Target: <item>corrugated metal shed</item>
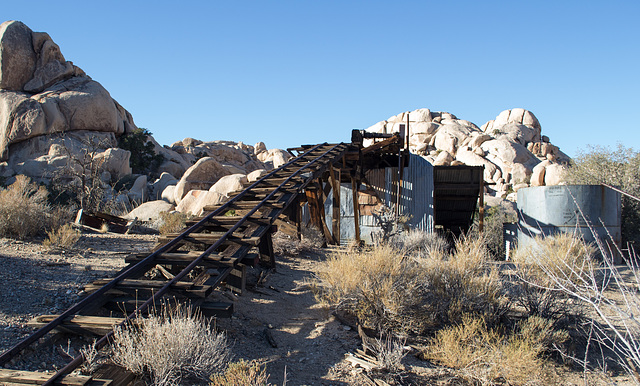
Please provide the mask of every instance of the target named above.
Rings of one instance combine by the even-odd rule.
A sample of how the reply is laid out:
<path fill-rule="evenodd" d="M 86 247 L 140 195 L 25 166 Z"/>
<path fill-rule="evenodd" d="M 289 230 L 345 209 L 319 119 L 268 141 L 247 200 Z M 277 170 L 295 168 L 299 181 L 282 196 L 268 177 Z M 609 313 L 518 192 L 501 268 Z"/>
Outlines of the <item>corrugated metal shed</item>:
<path fill-rule="evenodd" d="M 408 225 L 429 232 L 433 232 L 434 226 L 433 184 L 434 180 L 433 173 L 434 167 L 427 161 L 418 155 L 410 154 L 408 166 L 404 168 L 401 198 L 400 203 L 400 213 L 409 216 Z M 368 188 L 375 192 L 381 203 L 390 208 L 395 207 L 397 201 L 398 167 L 388 167 L 383 169 L 373 169 L 366 172 L 365 180 L 360 188 L 362 190 Z M 352 188 L 350 184 L 341 184 L 341 205 L 340 238 L 342 244 L 347 244 L 355 239 L 355 235 Z M 373 215 L 360 215 L 360 225 L 361 239 L 368 243 L 372 242 L 372 233 L 380 231 L 378 221 Z M 325 203 L 326 223 L 330 226 L 332 218 L 332 192 Z"/>

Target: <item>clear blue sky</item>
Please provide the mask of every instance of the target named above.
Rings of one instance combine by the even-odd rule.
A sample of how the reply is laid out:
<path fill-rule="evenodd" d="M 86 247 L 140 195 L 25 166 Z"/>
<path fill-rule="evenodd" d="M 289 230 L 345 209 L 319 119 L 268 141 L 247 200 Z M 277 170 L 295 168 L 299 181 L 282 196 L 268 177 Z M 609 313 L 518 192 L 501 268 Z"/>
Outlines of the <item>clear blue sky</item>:
<path fill-rule="evenodd" d="M 148 128 L 162 145 L 188 137 L 204 140 L 264 141 L 268 147 L 290 147 L 309 143 L 349 141 L 351 128 L 364 128 L 397 113 L 423 107 L 452 113 L 479 126 L 506 108 L 523 107 L 534 112 L 550 140 L 571 156 L 590 143 L 613 146 L 618 142 L 639 149 L 640 75 L 640 1 L 509 1 L 263 1 L 2 1 L 3 20 L 21 20 L 33 30 L 48 32 L 66 57 L 99 82 L 133 115 L 137 126 Z"/>

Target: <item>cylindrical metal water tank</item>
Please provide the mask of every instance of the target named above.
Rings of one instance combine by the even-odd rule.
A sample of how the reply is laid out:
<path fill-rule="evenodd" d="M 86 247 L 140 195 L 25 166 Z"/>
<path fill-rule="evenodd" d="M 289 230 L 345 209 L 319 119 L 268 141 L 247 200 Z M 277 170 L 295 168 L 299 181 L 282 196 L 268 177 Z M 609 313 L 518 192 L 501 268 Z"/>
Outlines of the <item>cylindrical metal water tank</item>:
<path fill-rule="evenodd" d="M 595 241 L 594 234 L 603 241 L 610 244 L 612 242 L 619 247 L 621 243 L 621 194 L 602 185 L 560 185 L 556 186 L 544 186 L 519 189 L 517 193 L 517 204 L 519 220 L 518 239 L 518 246 L 525 246 L 532 242 L 534 236 L 547 235 L 559 232 L 579 232 L 585 241 Z"/>

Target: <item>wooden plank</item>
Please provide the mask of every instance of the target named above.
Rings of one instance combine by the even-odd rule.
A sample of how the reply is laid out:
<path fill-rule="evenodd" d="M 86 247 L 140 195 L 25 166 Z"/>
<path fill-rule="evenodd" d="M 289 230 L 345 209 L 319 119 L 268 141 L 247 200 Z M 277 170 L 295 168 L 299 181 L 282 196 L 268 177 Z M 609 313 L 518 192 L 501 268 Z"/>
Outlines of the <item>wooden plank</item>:
<path fill-rule="evenodd" d="M 0 369 L 0 382 L 6 383 L 41 385 L 47 382 L 55 373 L 36 372 L 6 369 Z M 63 376 L 57 384 L 61 385 L 78 386 L 82 386 L 87 384 L 91 380 L 91 376 L 73 375 Z"/>
<path fill-rule="evenodd" d="M 209 317 L 231 317 L 233 313 L 233 304 L 225 302 L 205 302 L 199 306 L 199 308 L 203 315 Z"/>
<path fill-rule="evenodd" d="M 355 178 L 351 178 L 352 189 L 353 211 L 354 215 L 355 235 L 355 240 L 359 245 L 361 241 L 360 233 L 359 216 L 360 216 L 359 212 L 358 193 L 359 184 L 357 183 Z"/>
<path fill-rule="evenodd" d="M 60 328 L 61 330 L 68 331 L 75 333 L 90 335 L 103 335 L 109 332 L 114 328 L 112 327 L 119 324 L 125 319 L 121 318 L 74 315 L 70 320 L 63 322 Z M 60 315 L 41 315 L 30 320 L 26 325 L 39 328 L 49 323 L 58 317 Z"/>
<path fill-rule="evenodd" d="M 119 366 L 112 364 L 103 364 L 93 373 L 93 377 L 96 378 L 107 379 L 112 380 L 112 386 L 127 386 L 131 384 L 135 380 L 136 376 L 131 372 Z M 86 386 L 94 386 L 89 384 Z"/>
<path fill-rule="evenodd" d="M 202 254 L 202 251 L 192 251 L 188 252 L 179 252 L 165 253 L 160 255 L 154 259 L 154 263 L 158 264 L 187 266 Z M 206 267 L 208 266 L 213 267 L 217 267 L 223 265 L 227 265 L 234 264 L 236 260 L 232 261 L 227 257 L 217 254 L 212 254 L 203 258 L 200 265 Z M 143 254 L 137 254 L 128 256 L 124 261 L 130 264 L 134 264 L 142 260 L 149 255 L 145 253 Z"/>
<path fill-rule="evenodd" d="M 329 170 L 330 182 L 333 189 L 332 216 L 332 234 L 336 245 L 340 245 L 340 183 L 339 185 L 340 177 L 340 173 L 338 170 L 338 178 L 336 178 L 334 169 L 332 164 L 329 164 Z"/>
<path fill-rule="evenodd" d="M 259 253 L 261 261 L 267 266 L 271 268 L 275 268 L 276 264 L 275 259 L 275 254 L 273 249 L 272 234 L 267 232 L 263 237 L 261 241 L 258 246 Z"/>
<path fill-rule="evenodd" d="M 224 283 L 225 287 L 237 293 L 242 294 L 246 291 L 246 266 L 242 265 L 238 265 L 238 267 L 234 268 L 227 277 Z"/>

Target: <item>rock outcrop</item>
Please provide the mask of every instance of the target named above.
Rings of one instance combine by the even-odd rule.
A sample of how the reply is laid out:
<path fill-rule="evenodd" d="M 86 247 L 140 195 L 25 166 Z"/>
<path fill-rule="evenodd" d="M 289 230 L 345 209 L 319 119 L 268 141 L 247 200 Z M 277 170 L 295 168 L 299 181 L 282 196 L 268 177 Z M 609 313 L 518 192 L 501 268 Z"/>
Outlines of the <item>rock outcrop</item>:
<path fill-rule="evenodd" d="M 383 133 L 399 132 L 400 124 L 405 123 L 408 115 L 410 126 L 409 135 L 410 151 L 422 156 L 434 165 L 447 165 L 463 164 L 474 166 L 484 166 L 484 179 L 488 182 L 487 193 L 495 196 L 506 197 L 509 193 L 522 187 L 558 184 L 562 182 L 562 173 L 570 158 L 549 142 L 549 138 L 541 134 L 541 125 L 533 113 L 521 108 L 502 111 L 496 118 L 479 127 L 468 121 L 459 119 L 453 114 L 420 109 L 399 114 L 377 123 L 365 130 L 370 132 Z M 365 146 L 369 145 L 372 140 L 366 140 Z"/>
<path fill-rule="evenodd" d="M 58 47 L 47 33 L 35 32 L 19 21 L 8 21 L 0 24 L 0 158 L 3 176 L 21 173 L 40 178 L 50 177 L 62 166 L 73 167 L 72 163 L 83 156 L 82 150 L 90 147 L 105 152 L 101 155 L 108 166 L 108 171 L 115 179 L 130 173 L 129 156 L 119 149 L 115 149 L 117 145 L 116 137 L 127 133 L 136 128 L 131 115 L 111 97 L 107 90 L 71 62 L 66 60 Z"/>

